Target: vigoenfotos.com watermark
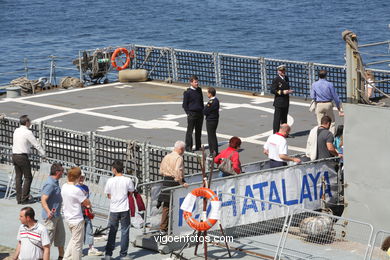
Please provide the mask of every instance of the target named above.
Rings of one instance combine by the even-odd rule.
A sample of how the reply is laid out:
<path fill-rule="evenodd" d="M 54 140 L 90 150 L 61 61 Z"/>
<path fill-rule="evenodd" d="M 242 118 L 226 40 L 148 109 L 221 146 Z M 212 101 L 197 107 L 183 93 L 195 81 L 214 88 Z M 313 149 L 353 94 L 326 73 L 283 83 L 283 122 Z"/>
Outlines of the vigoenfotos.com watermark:
<path fill-rule="evenodd" d="M 230 243 L 233 242 L 233 236 L 212 236 L 206 235 L 208 236 L 188 235 L 173 236 L 171 235 L 162 235 L 158 236 L 154 236 L 155 241 L 158 243 L 162 244 L 173 243 L 173 242 L 178 243 L 205 243 L 203 242 L 211 243 L 209 242 L 216 243 L 222 243 L 226 242 Z"/>

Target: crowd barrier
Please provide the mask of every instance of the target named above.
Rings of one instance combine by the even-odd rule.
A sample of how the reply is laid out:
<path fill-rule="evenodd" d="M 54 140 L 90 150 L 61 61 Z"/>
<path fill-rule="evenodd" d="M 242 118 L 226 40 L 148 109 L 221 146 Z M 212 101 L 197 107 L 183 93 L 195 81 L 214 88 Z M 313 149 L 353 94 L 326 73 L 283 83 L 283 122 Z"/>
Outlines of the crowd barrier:
<path fill-rule="evenodd" d="M 373 233 L 373 227 L 371 224 L 319 212 L 306 209 L 295 209 L 292 213 L 290 217 L 287 229 L 287 234 L 283 242 L 280 254 L 280 259 L 290 258 L 295 259 L 368 259 L 368 255 L 370 250 Z"/>
<path fill-rule="evenodd" d="M 33 123 L 31 127 L 33 133 L 38 139 L 46 153 L 46 157 L 54 159 L 73 163 L 76 165 L 82 165 L 110 171 L 112 162 L 118 159 L 124 162 L 127 174 L 134 174 L 140 181 L 140 183 L 153 181 L 163 179 L 159 172 L 160 163 L 164 156 L 172 151 L 172 148 L 156 146 L 148 143 L 141 143 L 134 140 L 128 140 L 110 137 L 101 135 L 95 132 L 82 132 L 48 125 L 43 122 L 37 124 Z M 1 162 L 10 164 L 12 161 L 11 154 L 14 130 L 19 126 L 19 120 L 12 118 L 7 118 L 4 120 L 0 121 L 0 138 Z M 186 152 L 184 155 L 185 174 L 192 174 L 200 171 L 200 155 Z M 31 159 L 33 163 L 33 169 L 39 169 L 39 157 L 37 151 L 33 148 Z"/>
<path fill-rule="evenodd" d="M 383 259 L 381 258 L 371 258 L 370 254 L 380 254 L 385 255 L 383 251 L 372 253 L 371 249 L 372 245 L 380 246 L 390 233 L 385 232 L 377 233 L 373 243 L 373 226 L 366 223 L 312 210 L 332 208 L 334 200 L 338 195 L 338 177 L 333 175 L 339 174 L 334 170 L 334 159 L 325 159 L 277 169 L 264 169 L 231 177 L 214 178 L 211 187 L 222 202 L 220 223 L 224 229 L 224 235 L 233 237 L 234 241 L 231 246 L 249 254 L 266 256 L 270 259 Z M 179 208 L 186 194 L 193 189 L 202 185 L 201 176 L 197 175 L 188 176 L 191 185 L 187 188 L 179 187 L 168 188 L 171 192 L 171 208 L 169 222 L 170 233 L 175 236 L 189 235 L 192 231 L 188 227 L 183 218 Z M 158 195 L 161 189 L 161 181 L 150 183 L 143 183 L 148 187 L 146 195 L 149 199 L 146 223 L 158 224 L 160 219 L 155 208 Z M 203 200 L 198 199 L 192 214 L 196 220 L 202 215 L 201 206 Z M 207 233 L 211 236 L 223 236 L 217 224 Z M 295 183 L 286 176 L 293 178 L 302 170 L 306 173 L 299 178 L 302 182 Z M 317 185 L 310 185 L 306 180 L 318 180 Z M 321 182 L 323 172 L 326 180 L 329 176 L 329 181 Z M 301 198 L 301 203 L 295 204 L 291 201 Z M 155 229 L 154 225 L 149 225 L 151 232 Z M 254 163 L 264 165 L 264 161 Z M 218 247 L 225 247 L 222 243 Z M 287 190 L 283 191 L 284 184 Z M 311 204 L 312 200 L 318 201 Z M 151 220 L 154 216 L 158 219 Z M 295 192 L 300 196 L 294 196 Z"/>
<path fill-rule="evenodd" d="M 371 257 L 368 259 L 373 259 L 388 260 L 390 257 L 390 248 L 389 250 L 390 244 L 390 231 L 389 231 L 380 230 L 375 233 L 369 257 Z"/>

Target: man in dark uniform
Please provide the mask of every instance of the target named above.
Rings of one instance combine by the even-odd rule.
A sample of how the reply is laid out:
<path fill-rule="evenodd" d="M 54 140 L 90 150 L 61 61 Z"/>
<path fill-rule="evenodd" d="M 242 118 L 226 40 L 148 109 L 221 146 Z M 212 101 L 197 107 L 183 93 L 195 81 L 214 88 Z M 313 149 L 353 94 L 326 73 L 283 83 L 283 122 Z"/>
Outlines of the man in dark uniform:
<path fill-rule="evenodd" d="M 215 97 L 216 93 L 216 91 L 213 87 L 209 87 L 211 88 L 208 88 L 207 97 L 208 95 L 209 100 L 205 107 L 204 108 L 203 112 L 206 117 L 206 126 L 208 137 L 208 141 L 210 153 L 211 156 L 214 152 L 215 157 L 218 153 L 218 143 L 216 134 L 216 130 L 218 125 L 219 117 L 219 100 Z"/>
<path fill-rule="evenodd" d="M 277 133 L 279 130 L 281 124 L 287 123 L 287 118 L 289 106 L 289 94 L 293 92 L 293 90 L 290 90 L 289 81 L 288 77 L 285 74 L 285 65 L 281 65 L 277 67 L 278 76 L 275 77 L 272 83 L 271 89 L 271 93 L 275 95 L 274 102 L 273 104 L 275 108 L 273 126 L 273 133 Z"/>
<path fill-rule="evenodd" d="M 203 120 L 203 110 L 204 106 L 203 101 L 203 96 L 201 88 L 198 85 L 198 77 L 194 75 L 190 77 L 190 82 L 191 86 L 184 92 L 183 97 L 183 102 L 182 106 L 185 111 L 187 115 L 187 122 L 188 122 L 186 135 L 185 142 L 185 150 L 191 152 L 193 144 L 192 134 L 195 127 L 195 150 L 200 150 L 201 146 L 201 139 Z"/>

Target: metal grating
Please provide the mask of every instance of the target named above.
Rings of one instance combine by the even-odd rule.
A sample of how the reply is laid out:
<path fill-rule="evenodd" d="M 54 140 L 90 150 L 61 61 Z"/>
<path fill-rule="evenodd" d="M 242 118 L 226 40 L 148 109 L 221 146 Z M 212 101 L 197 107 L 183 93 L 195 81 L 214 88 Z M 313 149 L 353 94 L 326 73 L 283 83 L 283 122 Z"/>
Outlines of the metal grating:
<path fill-rule="evenodd" d="M 191 75 L 197 75 L 201 84 L 211 86 L 216 86 L 215 59 L 213 53 L 196 52 L 181 50 L 175 50 L 174 53 L 176 62 L 177 74 L 177 81 L 187 83 Z"/>
<path fill-rule="evenodd" d="M 127 142 L 126 140 L 107 137 L 108 136 L 94 135 L 94 160 L 96 168 L 111 171 L 112 167 L 111 166 L 114 160 L 122 160 L 125 166 L 126 174 L 136 175 L 138 179 L 142 180 L 142 152 L 141 147 L 138 143 L 134 142 Z M 127 159 L 127 164 L 125 163 Z"/>
<path fill-rule="evenodd" d="M 149 76 L 150 78 L 164 80 L 168 78 L 168 77 L 172 77 L 171 72 L 171 63 L 172 65 L 171 56 L 171 51 L 167 48 L 159 48 L 140 46 L 135 46 L 135 58 L 136 56 L 135 67 L 138 69 L 144 69 L 148 70 Z"/>
<path fill-rule="evenodd" d="M 46 156 L 51 158 L 74 163 L 77 165 L 88 165 L 89 161 L 90 144 L 89 142 L 90 138 L 89 134 L 55 127 L 49 126 L 44 126 L 44 135 Z"/>
<path fill-rule="evenodd" d="M 220 76 L 221 86 L 225 88 L 230 88 L 254 92 L 261 92 L 262 87 L 261 76 L 261 68 L 260 59 L 254 59 L 241 57 L 237 56 L 219 55 L 220 67 Z"/>

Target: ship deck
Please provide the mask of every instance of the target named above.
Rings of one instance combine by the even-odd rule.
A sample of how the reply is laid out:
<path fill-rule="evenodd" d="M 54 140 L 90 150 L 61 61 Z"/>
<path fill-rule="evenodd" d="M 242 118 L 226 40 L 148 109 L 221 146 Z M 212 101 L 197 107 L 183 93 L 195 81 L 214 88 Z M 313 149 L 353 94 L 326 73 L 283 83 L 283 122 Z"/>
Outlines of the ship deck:
<path fill-rule="evenodd" d="M 157 146 L 171 147 L 176 140 L 184 140 L 187 125 L 186 116 L 181 106 L 183 92 L 188 86 L 181 84 L 168 84 L 158 81 L 139 83 L 116 83 L 97 85 L 74 89 L 55 89 L 39 93 L 35 95 L 29 95 L 16 98 L 9 98 L 3 97 L 0 101 L 0 111 L 10 117 L 16 118 L 27 113 L 34 122 L 43 121 L 49 125 L 85 132 L 94 131 L 104 135 L 142 142 L 149 142 Z M 239 136 L 242 140 L 240 160 L 245 163 L 266 159 L 262 152 L 262 147 L 268 137 L 272 132 L 273 110 L 273 98 L 269 96 L 256 96 L 251 93 L 239 92 L 217 89 L 217 95 L 221 103 L 220 119 L 217 131 L 220 150 L 224 149 L 229 139 L 233 136 Z M 304 151 L 309 130 L 316 125 L 315 114 L 308 111 L 309 101 L 291 98 L 288 122 L 292 127 L 292 134 L 295 138 L 288 139 L 290 154 L 299 153 Z M 207 134 L 204 123 L 202 135 L 202 142 L 207 148 Z M 339 117 L 337 123 L 343 123 Z M 207 98 L 204 92 L 205 102 Z"/>

